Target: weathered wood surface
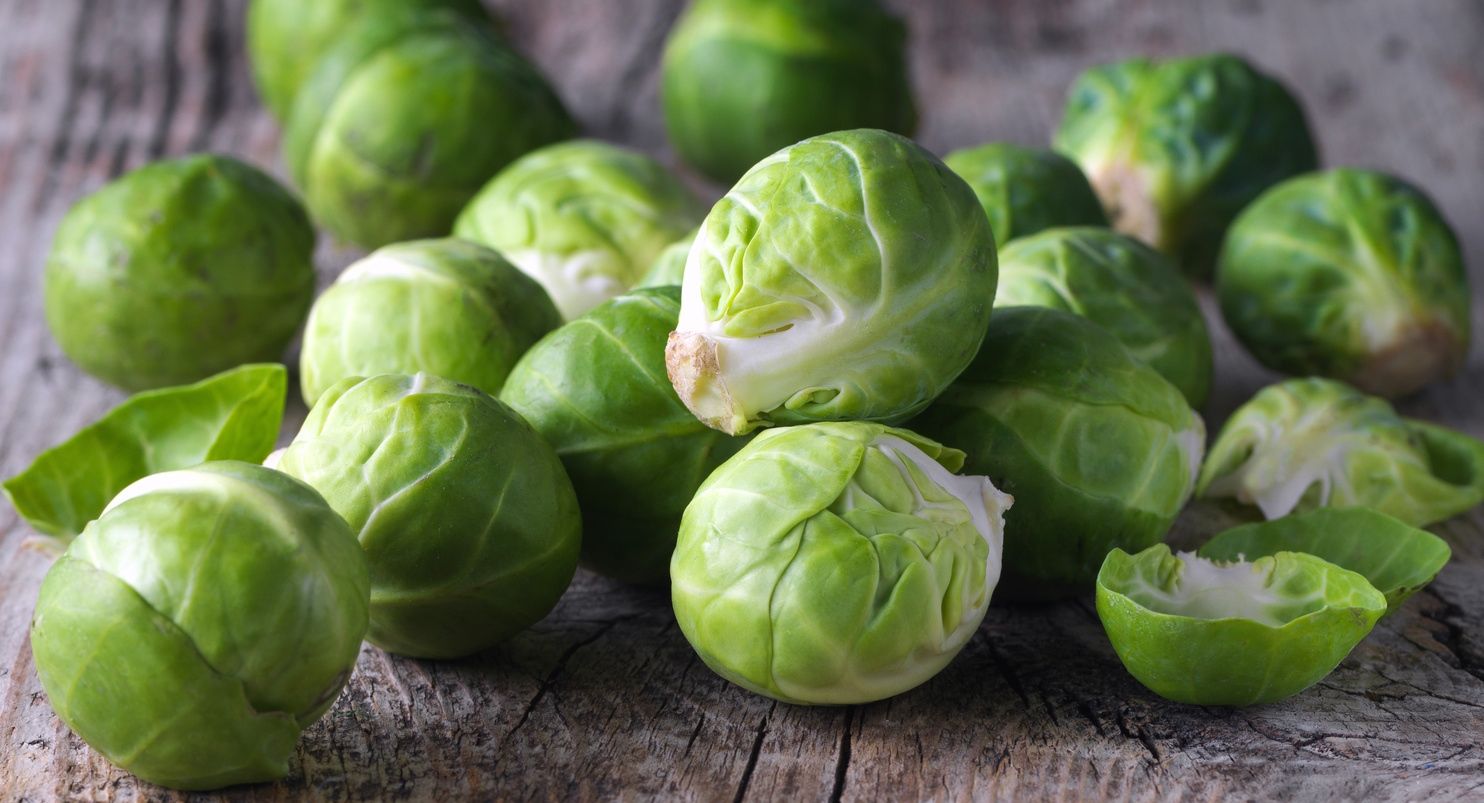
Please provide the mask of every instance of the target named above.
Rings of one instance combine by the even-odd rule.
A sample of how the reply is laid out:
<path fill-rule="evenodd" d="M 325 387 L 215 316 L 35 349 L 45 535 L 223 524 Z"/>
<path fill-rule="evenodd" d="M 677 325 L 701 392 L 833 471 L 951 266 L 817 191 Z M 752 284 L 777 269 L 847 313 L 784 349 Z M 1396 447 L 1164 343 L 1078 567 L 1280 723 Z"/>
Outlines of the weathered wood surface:
<path fill-rule="evenodd" d="M 1434 585 L 1390 618 L 1326 682 L 1290 702 L 1236 712 L 1167 704 L 1138 686 L 1117 664 L 1087 601 L 1037 608 L 995 608 L 963 655 L 931 683 L 891 701 L 842 709 L 777 705 L 733 688 L 700 665 L 673 624 L 666 599 L 582 574 L 553 615 L 526 634 L 477 660 L 441 663 L 397 659 L 367 648 L 347 694 L 304 738 L 287 781 L 230 792 L 238 799 L 691 798 L 709 799 L 1227 798 L 1477 799 L 1484 794 L 1484 513 L 1440 526 L 1456 557 Z M 1288 78 L 1311 107 L 1328 162 L 1377 166 L 1411 177 L 1431 190 L 1460 230 L 1471 262 L 1484 265 L 1484 6 L 1473 0 L 1323 2 L 1039 0 L 900 2 L 912 20 L 915 76 L 925 117 L 920 138 L 936 151 L 989 139 L 1045 142 L 1070 77 L 1087 63 L 1140 52 L 1159 55 L 1223 48 L 1245 52 Z M 221 0 L 0 0 L 0 475 L 7 475 L 121 398 L 69 365 L 48 337 L 40 310 L 40 270 L 55 223 L 71 202 L 119 172 L 158 157 L 207 148 L 242 155 L 279 172 L 276 128 L 255 102 L 241 45 L 242 2 Z M 656 62 L 675 0 L 513 0 L 497 3 L 515 40 L 548 71 L 590 132 L 667 154 L 657 113 Z M 26 532 L 8 505 L 0 509 L 0 799 L 172 798 L 112 768 L 55 720 L 34 675 L 25 633 L 45 559 L 17 548 Z M 1484 436 L 1484 338 L 1477 337 L 1468 372 L 1404 404 L 1405 410 Z M 1213 424 L 1270 378 L 1236 350 L 1218 323 L 1220 386 L 1208 415 Z M 1197 509 L 1182 519 L 1179 538 L 1197 539 L 1211 524 Z M 325 280 L 352 255 L 325 248 L 320 255 Z"/>

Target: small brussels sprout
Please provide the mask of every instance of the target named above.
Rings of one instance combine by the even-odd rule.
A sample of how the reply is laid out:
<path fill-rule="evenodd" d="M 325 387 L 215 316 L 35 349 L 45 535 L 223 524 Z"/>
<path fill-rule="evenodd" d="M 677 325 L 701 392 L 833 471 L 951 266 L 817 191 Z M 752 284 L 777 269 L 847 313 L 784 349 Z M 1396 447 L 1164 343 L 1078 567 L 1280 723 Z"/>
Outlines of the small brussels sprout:
<path fill-rule="evenodd" d="M 1081 315 L 1111 332 L 1133 355 L 1151 366 L 1179 389 L 1193 407 L 1200 408 L 1208 397 L 1212 374 L 1212 345 L 1198 302 L 1176 266 L 1154 250 L 1137 241 L 1103 228 L 1057 228 L 1013 242 L 999 250 L 1000 277 L 995 306 L 1043 306 Z"/>
<path fill-rule="evenodd" d="M 450 238 L 402 243 L 382 248 L 347 268 L 312 307 L 301 353 L 301 383 L 304 401 L 312 407 L 326 388 L 347 377 L 425 371 L 496 395 L 516 361 L 538 339 L 561 324 L 561 317 L 541 286 L 505 260 L 500 254 L 477 244 Z"/>
<path fill-rule="evenodd" d="M 368 579 L 366 561 L 344 521 L 312 489 L 276 471 L 248 463 L 221 461 L 149 476 L 125 488 L 52 566 L 42 585 L 31 629 L 31 644 L 38 675 L 56 713 L 79 736 L 114 763 L 149 782 L 180 789 L 207 789 L 284 777 L 299 734 L 329 709 L 351 674 L 367 624 Z"/>
<path fill-rule="evenodd" d="M 1192 491 L 1204 443 L 1204 424 L 1175 387 L 1130 354 L 1103 328 L 1070 313 L 1031 306 L 997 309 L 975 363 L 911 426 L 932 438 L 961 445 L 969 453 L 967 471 L 985 475 L 1018 500 L 1007 520 L 1004 591 L 1018 598 L 1051 598 L 1087 592 L 1107 552 L 1116 547 L 1140 550 L 1163 539 Z"/>
<path fill-rule="evenodd" d="M 965 182 L 913 141 L 882 131 L 857 129 L 816 137 L 784 149 L 755 166 L 709 213 L 685 266 L 680 319 L 667 347 L 667 371 L 683 402 L 707 425 L 735 435 L 762 426 L 853 418 L 898 423 L 922 409 L 966 367 L 980 346 L 994 299 L 997 276 L 994 241 L 986 217 Z"/>
<path fill-rule="evenodd" d="M 664 248 L 637 283 L 635 288 L 669 286 L 680 286 L 683 281 L 684 269 L 689 253 L 699 232 L 698 228 Z"/>
<path fill-rule="evenodd" d="M 247 11 L 247 46 L 257 87 L 270 111 L 281 120 L 287 117 L 300 87 L 310 76 L 316 63 L 334 44 L 343 31 L 359 20 L 368 18 L 410 20 L 426 9 L 449 9 L 469 15 L 474 20 L 484 19 L 485 13 L 479 0 L 317 0 L 307 3 L 302 0 L 253 0 Z"/>
<path fill-rule="evenodd" d="M 1108 221 L 1098 197 L 1076 163 L 1056 152 L 1001 143 L 989 143 L 952 152 L 944 157 L 944 163 L 968 182 L 988 217 L 997 245 L 1001 248 L 1014 239 L 1059 226 L 1108 226 Z"/>
<path fill-rule="evenodd" d="M 871 127 L 912 135 L 918 121 L 905 60 L 906 27 L 875 0 L 699 0 L 686 11 L 670 34 L 661 66 L 661 90 L 666 129 L 671 142 L 686 162 L 717 181 L 732 182 L 767 155 L 805 138 L 843 129 Z"/>
<path fill-rule="evenodd" d="M 1438 210 L 1421 190 L 1388 175 L 1352 169 L 1338 169 L 1290 179 L 1265 193 L 1236 219 L 1223 245 L 1216 287 L 1224 317 L 1236 336 L 1266 367 L 1294 375 L 1320 375 L 1341 379 L 1365 391 L 1389 397 L 1406 395 L 1464 365 L 1470 334 L 1470 291 L 1458 240 Z"/>
<path fill-rule="evenodd" d="M 677 178 L 656 161 L 638 152 L 595 141 L 583 140 L 549 146 L 517 160 L 488 183 L 459 215 L 454 231 L 457 236 L 494 247 L 543 285 L 568 321 L 634 285 L 663 249 L 696 226 L 705 212 L 700 202 Z"/>
<path fill-rule="evenodd" d="M 52 332 L 65 354 L 90 374 L 130 391 L 194 382 L 239 364 L 277 360 L 304 318 L 314 292 L 314 231 L 298 202 L 265 173 L 232 158 L 214 155 L 199 155 L 153 163 L 122 176 L 74 205 L 58 228 L 44 274 L 45 315 Z"/>
<path fill-rule="evenodd" d="M 1118 548 L 1109 553 L 1097 578 L 1096 607 L 1110 641 L 1129 673 L 1155 693 L 1172 701 L 1201 705 L 1245 706 L 1279 701 L 1303 691 L 1329 674 L 1369 632 L 1386 609 L 1386 599 L 1364 577 L 1309 554 L 1282 551 L 1250 562 L 1220 563 L 1186 552 L 1172 555 L 1167 545 L 1157 544 L 1131 556 Z"/>
<path fill-rule="evenodd" d="M 1364 508 L 1322 508 L 1265 522 L 1250 523 L 1224 531 L 1198 549 L 1200 557 L 1221 561 L 1254 560 L 1284 551 L 1310 554 L 1364 576 L 1386 599 L 1389 612 L 1414 593 L 1429 584 L 1447 563 L 1452 552 L 1441 538 L 1381 513 Z"/>
<path fill-rule="evenodd" d="M 1014 501 L 983 477 L 956 475 L 964 454 L 906 431 L 863 422 L 813 424 L 765 431 L 719 468 L 704 483 L 685 512 L 671 566 L 672 598 L 680 629 L 706 664 L 723 677 L 756 693 L 794 704 L 849 704 L 878 700 L 909 690 L 937 674 L 977 631 L 998 580 L 1005 511 Z"/>
<path fill-rule="evenodd" d="M 542 74 L 486 28 L 457 13 L 424 12 L 413 26 L 395 17 L 373 17 L 346 30 L 299 93 L 284 134 L 284 157 L 316 221 L 339 238 L 366 247 L 447 234 L 460 210 L 488 179 L 513 160 L 531 150 L 573 136 L 576 126 Z"/>
<path fill-rule="evenodd" d="M 1484 501 L 1484 442 L 1442 427 L 1400 417 L 1388 403 L 1331 379 L 1292 379 L 1265 388 L 1233 414 L 1214 441 L 1200 475 L 1197 493 L 1206 498 L 1233 498 L 1244 505 L 1255 505 L 1268 520 L 1321 507 L 1368 507 L 1415 526 L 1424 526 L 1464 512 Z"/>
<path fill-rule="evenodd" d="M 1158 62 L 1138 58 L 1096 67 L 1081 74 L 1072 87 L 1053 145 L 1079 163 L 1103 202 L 1115 229 L 1137 237 L 1176 259 L 1188 273 L 1209 275 L 1224 231 L 1236 214 L 1269 186 L 1317 167 L 1317 153 L 1301 106 L 1283 85 L 1236 56 L 1216 54 Z"/>
<path fill-rule="evenodd" d="M 147 391 L 133 396 L 66 441 L 40 454 L 26 470 L 4 482 L 3 491 L 18 511 L 44 538 L 48 549 L 64 548 L 125 486 L 148 475 L 218 460 L 257 462 L 272 451 L 282 421 L 288 372 L 279 364 L 245 365 L 191 385 Z"/>
<path fill-rule="evenodd" d="M 546 616 L 568 586 L 576 569 L 581 523 L 572 486 L 552 449 L 511 409 L 476 389 L 426 374 L 348 378 L 329 388 L 278 462 L 278 468 L 317 489 L 358 535 L 370 563 L 371 589 L 369 641 L 393 653 L 430 658 L 458 658 L 493 646 Z"/>
<path fill-rule="evenodd" d="M 553 332 L 529 350 L 512 371 L 500 397 L 533 426 L 557 452 L 573 482 L 584 519 L 582 561 L 596 571 L 625 581 L 644 583 L 665 580 L 682 512 L 703 480 L 742 445 L 743 439 L 731 438 L 698 422 L 677 398 L 665 374 L 663 346 L 679 315 L 679 288 L 672 286 L 637 291 L 611 300 Z"/>

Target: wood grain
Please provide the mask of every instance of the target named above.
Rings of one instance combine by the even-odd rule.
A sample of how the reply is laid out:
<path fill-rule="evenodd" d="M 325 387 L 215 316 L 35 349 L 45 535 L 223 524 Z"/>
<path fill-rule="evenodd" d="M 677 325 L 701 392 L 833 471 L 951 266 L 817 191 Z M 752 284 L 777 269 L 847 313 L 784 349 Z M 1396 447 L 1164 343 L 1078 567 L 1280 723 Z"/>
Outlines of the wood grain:
<path fill-rule="evenodd" d="M 1172 705 L 1143 690 L 1118 665 L 1087 600 L 1045 607 L 994 608 L 972 643 L 946 671 L 919 689 L 883 703 L 839 708 L 794 708 L 741 692 L 701 666 L 676 628 L 664 595 L 634 590 L 582 573 L 552 616 L 508 644 L 474 660 L 442 663 L 398 659 L 366 647 L 348 692 L 303 738 L 288 780 L 229 791 L 243 800 L 689 798 L 705 800 L 1063 798 L 1177 799 L 1300 798 L 1466 800 L 1484 795 L 1484 518 L 1477 512 L 1439 527 L 1456 556 L 1435 584 L 1389 618 L 1327 681 L 1286 703 L 1234 711 Z M 1314 2 L 1115 0 L 899 1 L 912 27 L 913 70 L 924 114 L 921 141 L 938 152 L 991 139 L 1044 143 L 1071 77 L 1088 64 L 1128 55 L 1234 49 L 1286 77 L 1310 107 L 1328 164 L 1374 165 L 1427 186 L 1459 229 L 1471 264 L 1484 262 L 1484 60 L 1484 7 L 1472 0 Z M 48 336 L 40 309 L 40 271 L 53 229 L 69 204 L 120 172 L 156 158 L 204 149 L 237 154 L 282 174 L 275 126 L 257 103 L 244 58 L 239 0 L 0 0 L 0 475 L 9 475 L 122 397 L 71 367 Z M 657 112 L 657 53 L 680 4 L 671 0 L 496 1 L 514 40 L 548 71 L 590 134 L 636 145 L 670 160 Z M 181 799 L 112 768 L 55 720 L 35 679 L 25 633 L 45 559 L 18 547 L 27 531 L 7 505 L 0 510 L 0 799 Z M 1467 372 L 1403 404 L 1404 410 L 1484 437 L 1484 349 L 1478 336 Z M 1219 383 L 1207 416 L 1213 424 L 1272 377 L 1241 354 L 1216 319 Z M 1197 507 L 1182 517 L 1175 539 L 1194 542 L 1217 526 L 1213 512 Z M 324 245 L 318 255 L 325 282 L 355 254 Z"/>

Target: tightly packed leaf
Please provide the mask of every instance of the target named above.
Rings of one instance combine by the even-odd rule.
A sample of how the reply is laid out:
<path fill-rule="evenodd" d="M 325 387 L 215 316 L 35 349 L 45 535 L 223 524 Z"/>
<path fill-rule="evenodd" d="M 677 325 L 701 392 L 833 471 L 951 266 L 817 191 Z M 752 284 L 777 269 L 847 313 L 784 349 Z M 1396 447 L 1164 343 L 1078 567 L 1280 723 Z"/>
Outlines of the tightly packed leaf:
<path fill-rule="evenodd" d="M 357 535 L 369 561 L 371 584 L 369 641 L 391 652 L 422 657 L 449 658 L 468 655 L 493 646 L 546 616 L 568 585 L 576 568 L 581 525 L 573 489 L 553 450 L 511 409 L 476 389 L 420 373 L 345 379 L 328 389 L 288 448 L 279 456 L 276 467 L 317 489 Z"/>
<path fill-rule="evenodd" d="M 778 152 L 752 168 L 707 216 L 685 267 L 680 319 L 667 348 L 668 373 L 682 401 L 706 424 L 735 435 L 762 426 L 851 419 L 898 423 L 924 408 L 966 367 L 979 347 L 994 299 L 997 273 L 994 241 L 985 215 L 967 184 L 932 155 L 903 137 L 877 130 L 855 130 L 815 137 Z"/>
<path fill-rule="evenodd" d="M 1291 379 L 1265 388 L 1232 415 L 1212 445 L 1201 472 L 1198 491 L 1202 497 L 1229 498 L 1256 507 L 1269 519 L 1321 507 L 1368 507 L 1419 527 L 1462 513 L 1484 501 L 1484 442 L 1442 427 L 1400 417 L 1387 402 L 1330 379 Z"/>
<path fill-rule="evenodd" d="M 1004 512 L 1013 501 L 983 477 L 956 475 L 964 455 L 906 431 L 860 421 L 780 428 L 762 433 L 707 478 L 685 513 L 671 567 L 672 598 L 679 627 L 706 664 L 725 678 L 759 694 L 794 703 L 847 704 L 880 700 L 913 688 L 937 674 L 978 630 L 999 576 Z"/>
<path fill-rule="evenodd" d="M 247 463 L 224 461 L 149 476 L 125 488 L 52 566 L 43 583 L 30 634 L 37 673 L 55 711 L 74 732 L 114 763 L 149 782 L 180 789 L 207 789 L 285 777 L 300 732 L 318 719 L 336 699 L 350 674 L 367 627 L 368 576 L 365 558 L 346 525 L 312 489 L 276 471 Z"/>
<path fill-rule="evenodd" d="M 1458 241 L 1439 211 L 1422 191 L 1396 178 L 1362 170 L 1338 169 L 1292 179 L 1268 191 L 1240 215 L 1224 242 L 1216 284 L 1223 314 L 1236 337 L 1266 366 L 1289 374 L 1332 376 L 1368 392 L 1390 397 L 1408 394 L 1464 365 L 1470 334 L 1470 290 Z"/>
<path fill-rule="evenodd" d="M 696 227 L 705 212 L 700 203 L 680 181 L 657 162 L 641 153 L 595 141 L 577 141 L 545 147 L 513 163 L 487 184 L 460 215 L 454 229 L 456 235 L 495 248 L 544 286 L 565 319 L 571 319 L 635 285 L 663 249 Z"/>
<path fill-rule="evenodd" d="M 987 214 L 997 245 L 1002 249 L 1013 240 L 1058 226 L 1106 226 L 1108 222 L 1098 197 L 1077 165 L 1065 156 L 1052 151 L 1022 147 L 1005 143 L 989 143 L 952 152 L 944 157 L 944 163 L 967 181 Z"/>

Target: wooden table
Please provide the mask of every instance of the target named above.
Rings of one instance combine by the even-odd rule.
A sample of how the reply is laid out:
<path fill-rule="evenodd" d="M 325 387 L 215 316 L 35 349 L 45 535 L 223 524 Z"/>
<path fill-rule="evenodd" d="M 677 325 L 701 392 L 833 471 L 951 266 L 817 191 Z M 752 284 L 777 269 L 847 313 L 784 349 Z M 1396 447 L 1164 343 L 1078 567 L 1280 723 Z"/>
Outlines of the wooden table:
<path fill-rule="evenodd" d="M 1227 798 L 1477 799 L 1484 793 L 1484 513 L 1438 527 L 1456 555 L 1434 585 L 1386 620 L 1327 681 L 1286 703 L 1240 710 L 1204 709 L 1165 702 L 1133 682 L 1114 657 L 1087 599 L 1048 607 L 993 608 L 980 632 L 947 671 L 914 692 L 864 707 L 806 708 L 777 704 L 728 685 L 700 664 L 675 626 L 665 595 L 634 590 L 582 573 L 554 613 L 526 634 L 476 660 L 442 663 L 398 659 L 367 647 L 347 692 L 328 715 L 305 734 L 288 780 L 229 792 L 241 799 L 690 798 L 708 799 Z M 924 115 L 921 140 L 937 151 L 991 139 L 1045 143 L 1069 80 L 1083 66 L 1124 55 L 1236 49 L 1287 77 L 1309 106 L 1328 162 L 1376 166 L 1410 177 L 1430 189 L 1459 230 L 1473 264 L 1484 264 L 1484 10 L 1477 0 L 1286 2 L 900 0 L 911 19 L 915 78 Z M 0 471 L 7 476 L 119 400 L 122 394 L 82 374 L 61 355 L 42 322 L 40 276 L 51 233 L 68 205 L 121 171 L 160 157 L 207 149 L 242 155 L 281 174 L 275 126 L 256 101 L 242 49 L 243 3 L 236 0 L 0 0 Z M 657 113 L 656 58 L 679 3 L 672 0 L 514 0 L 498 3 L 515 41 L 547 69 L 590 133 L 643 147 L 669 159 Z M 34 675 L 26 633 L 45 559 L 18 548 L 28 529 L 0 504 L 0 799 L 169 798 L 108 765 L 54 718 Z M 1484 436 L 1484 344 L 1478 336 L 1467 373 L 1403 404 L 1404 410 Z M 1273 377 L 1257 368 L 1217 325 L 1219 386 L 1207 418 L 1214 423 Z M 1177 539 L 1206 535 L 1209 520 L 1198 508 L 1181 519 Z M 325 281 L 355 255 L 326 248 L 319 255 Z"/>

